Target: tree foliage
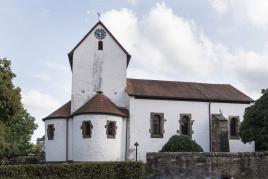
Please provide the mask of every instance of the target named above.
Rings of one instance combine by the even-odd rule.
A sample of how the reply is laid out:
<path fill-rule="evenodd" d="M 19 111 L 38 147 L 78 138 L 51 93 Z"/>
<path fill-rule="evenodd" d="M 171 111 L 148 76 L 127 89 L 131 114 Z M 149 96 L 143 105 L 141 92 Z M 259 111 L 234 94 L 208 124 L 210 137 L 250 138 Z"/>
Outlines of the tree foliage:
<path fill-rule="evenodd" d="M 21 102 L 21 97 L 20 93 L 21 91 L 19 87 L 15 87 L 12 81 L 16 75 L 12 72 L 11 67 L 11 62 L 5 58 L 0 59 L 0 158 L 9 158 L 21 155 L 25 155 L 31 147 L 30 142 L 31 136 L 36 128 L 37 128 L 37 124 L 34 123 L 34 119 L 24 108 Z"/>
<path fill-rule="evenodd" d="M 240 134 L 241 138 L 244 143 L 249 142 L 255 141 L 256 150 L 260 151 L 267 150 L 268 150 L 268 90 L 262 90 L 262 96 L 257 100 L 256 100 L 254 104 L 247 108 L 246 108 L 243 121 L 241 124 L 240 130 Z"/>
<path fill-rule="evenodd" d="M 188 136 L 184 135 L 173 135 L 163 147 L 160 152 L 203 152 L 203 150 L 200 145 L 199 145 L 193 140 Z"/>

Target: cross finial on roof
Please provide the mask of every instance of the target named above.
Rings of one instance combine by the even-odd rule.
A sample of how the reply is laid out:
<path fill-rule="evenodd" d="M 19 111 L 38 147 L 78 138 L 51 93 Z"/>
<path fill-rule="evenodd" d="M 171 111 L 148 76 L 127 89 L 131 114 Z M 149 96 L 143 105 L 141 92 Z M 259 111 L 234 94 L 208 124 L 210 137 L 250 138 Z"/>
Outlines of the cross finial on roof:
<path fill-rule="evenodd" d="M 99 22 L 100 20 L 101 13 L 99 12 L 97 12 L 98 18 Z"/>

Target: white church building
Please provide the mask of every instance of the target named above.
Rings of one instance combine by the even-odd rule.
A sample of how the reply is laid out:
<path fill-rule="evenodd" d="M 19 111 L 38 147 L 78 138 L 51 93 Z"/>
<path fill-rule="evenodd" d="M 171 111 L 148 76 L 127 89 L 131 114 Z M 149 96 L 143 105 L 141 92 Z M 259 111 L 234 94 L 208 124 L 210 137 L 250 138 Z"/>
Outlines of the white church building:
<path fill-rule="evenodd" d="M 158 152 L 172 135 L 187 135 L 197 142 L 205 152 L 255 152 L 254 142 L 245 144 L 241 140 L 239 136 L 239 125 L 243 118 L 245 108 L 255 101 L 229 84 L 213 84 L 188 82 L 132 79 L 127 78 L 127 70 L 131 56 L 115 38 L 100 20 L 83 38 L 68 55 L 72 73 L 72 91 L 71 100 L 42 120 L 45 122 L 45 154 L 47 162 L 64 161 L 112 161 L 135 160 L 136 154 L 134 143 L 139 143 L 137 155 L 138 160 L 146 161 L 146 152 Z"/>

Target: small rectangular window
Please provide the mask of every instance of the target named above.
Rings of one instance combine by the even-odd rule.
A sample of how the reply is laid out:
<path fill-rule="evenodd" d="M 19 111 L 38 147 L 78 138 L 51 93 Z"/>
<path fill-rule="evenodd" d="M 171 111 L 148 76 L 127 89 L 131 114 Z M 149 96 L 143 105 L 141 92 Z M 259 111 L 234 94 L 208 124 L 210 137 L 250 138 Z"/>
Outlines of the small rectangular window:
<path fill-rule="evenodd" d="M 82 134 L 83 138 L 91 138 L 93 125 L 92 126 L 91 121 L 83 121 L 82 124 L 81 128 L 82 130 Z"/>
<path fill-rule="evenodd" d="M 164 128 L 164 114 L 162 113 L 151 113 L 150 123 L 151 129 L 150 128 L 151 138 L 163 138 Z"/>
<path fill-rule="evenodd" d="M 54 138 L 54 133 L 55 129 L 53 124 L 49 124 L 47 127 L 47 134 L 48 140 L 53 140 Z"/>
<path fill-rule="evenodd" d="M 239 136 L 239 131 L 240 121 L 239 116 L 229 116 L 229 130 L 230 138 L 233 139 L 237 139 L 241 138 Z"/>
<path fill-rule="evenodd" d="M 117 131 L 116 121 L 107 121 L 107 125 L 106 126 L 105 125 L 106 129 L 107 138 L 115 138 L 116 136 L 116 129 Z"/>
<path fill-rule="evenodd" d="M 102 41 L 98 41 L 98 50 L 103 50 L 103 42 Z"/>

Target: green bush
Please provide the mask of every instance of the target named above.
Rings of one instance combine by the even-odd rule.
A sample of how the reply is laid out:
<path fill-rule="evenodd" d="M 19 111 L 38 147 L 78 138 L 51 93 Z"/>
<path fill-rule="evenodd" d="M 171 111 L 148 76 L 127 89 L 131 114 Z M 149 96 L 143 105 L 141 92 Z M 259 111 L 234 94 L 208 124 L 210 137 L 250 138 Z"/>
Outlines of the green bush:
<path fill-rule="evenodd" d="M 14 165 L 29 164 L 37 164 L 41 162 L 41 161 L 38 157 L 34 156 L 19 156 L 21 157 L 17 157 L 9 159 L 10 160 L 5 159 L 1 160 L 0 165 Z"/>
<path fill-rule="evenodd" d="M 143 177 L 144 173 L 144 166 L 142 162 L 133 162 L 127 161 L 129 162 L 101 162 L 79 163 L 50 164 L 42 165 L 38 164 L 32 165 L 4 165 L 0 166 L 0 178 L 84 178 L 105 179 L 105 178 L 112 179 L 121 179 L 125 178 L 130 179 L 138 179 Z"/>
<path fill-rule="evenodd" d="M 203 152 L 203 150 L 200 145 L 199 145 L 193 140 L 188 136 L 184 135 L 173 135 L 163 147 L 160 151 L 161 152 Z"/>

